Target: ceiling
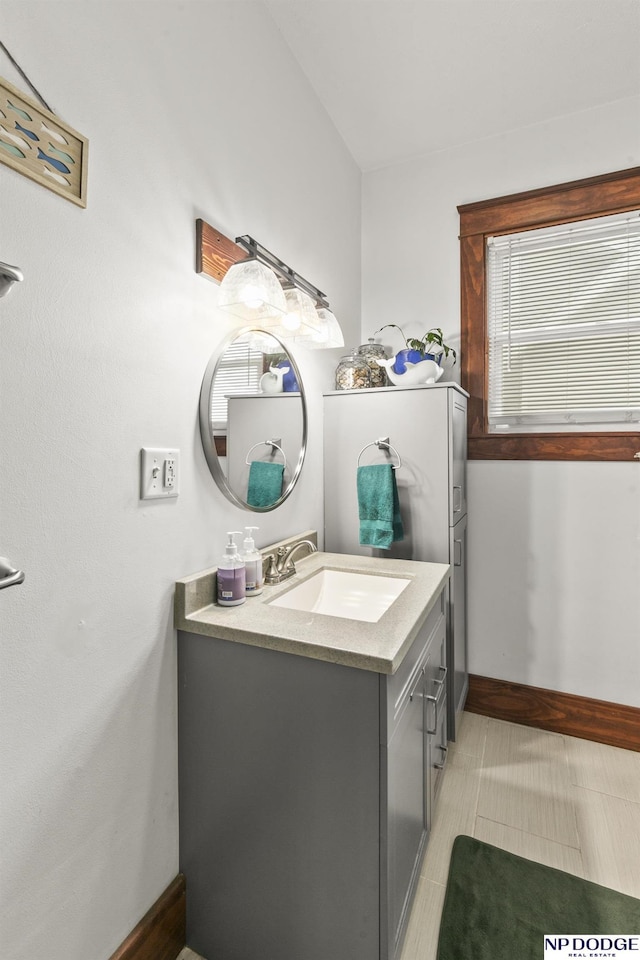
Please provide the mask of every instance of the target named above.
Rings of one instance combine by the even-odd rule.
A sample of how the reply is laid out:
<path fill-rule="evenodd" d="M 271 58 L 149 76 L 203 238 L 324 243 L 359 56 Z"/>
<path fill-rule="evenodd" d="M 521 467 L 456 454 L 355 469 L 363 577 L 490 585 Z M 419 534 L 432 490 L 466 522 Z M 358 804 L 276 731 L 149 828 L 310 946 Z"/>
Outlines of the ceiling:
<path fill-rule="evenodd" d="M 361 170 L 371 170 L 640 94 L 640 0 L 264 0 L 284 38 Z"/>

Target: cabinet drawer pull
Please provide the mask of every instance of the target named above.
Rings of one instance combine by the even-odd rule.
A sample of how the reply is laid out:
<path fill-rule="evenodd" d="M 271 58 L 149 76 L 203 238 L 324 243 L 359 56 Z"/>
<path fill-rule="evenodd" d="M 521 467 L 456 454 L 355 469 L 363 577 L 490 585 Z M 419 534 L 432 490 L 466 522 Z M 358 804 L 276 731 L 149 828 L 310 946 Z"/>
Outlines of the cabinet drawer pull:
<path fill-rule="evenodd" d="M 440 666 L 439 670 L 443 671 L 443 675 L 441 679 L 433 679 L 434 684 L 436 684 L 438 688 L 436 696 L 428 695 L 424 698 L 427 702 L 427 710 L 429 703 L 434 703 L 435 712 L 434 725 L 432 730 L 427 725 L 427 734 L 435 734 L 438 726 L 438 710 L 446 694 L 446 687 L 445 683 L 447 672 L 447 667 Z"/>
<path fill-rule="evenodd" d="M 439 706 L 441 701 L 444 697 L 446 693 L 445 678 L 446 680 L 446 668 L 440 668 L 445 670 L 445 676 L 441 679 L 434 679 L 434 684 L 437 684 L 439 688 L 435 699 L 437 699 Z"/>
<path fill-rule="evenodd" d="M 443 762 L 433 764 L 434 768 L 441 770 L 444 769 L 446 760 L 447 746 L 438 745 L 438 749 L 442 752 L 442 756 L 441 761 Z"/>
<path fill-rule="evenodd" d="M 463 560 L 463 549 L 462 540 L 458 539 L 454 539 L 454 566 L 462 566 Z"/>
<path fill-rule="evenodd" d="M 428 735 L 432 735 L 436 733 L 438 724 L 438 698 L 427 694 L 426 698 L 427 704 L 427 709 L 428 711 L 429 702 L 433 703 L 435 710 L 434 724 L 432 729 L 427 725 L 426 731 Z"/>

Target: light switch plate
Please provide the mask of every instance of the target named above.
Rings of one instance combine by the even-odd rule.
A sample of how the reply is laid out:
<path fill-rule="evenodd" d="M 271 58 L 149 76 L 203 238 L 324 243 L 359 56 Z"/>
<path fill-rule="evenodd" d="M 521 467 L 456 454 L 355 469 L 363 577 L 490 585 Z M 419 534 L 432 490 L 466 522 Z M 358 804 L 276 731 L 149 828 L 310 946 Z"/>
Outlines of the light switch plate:
<path fill-rule="evenodd" d="M 157 499 L 176 498 L 179 493 L 179 477 L 180 451 L 175 448 L 142 448 L 140 454 L 140 499 Z"/>

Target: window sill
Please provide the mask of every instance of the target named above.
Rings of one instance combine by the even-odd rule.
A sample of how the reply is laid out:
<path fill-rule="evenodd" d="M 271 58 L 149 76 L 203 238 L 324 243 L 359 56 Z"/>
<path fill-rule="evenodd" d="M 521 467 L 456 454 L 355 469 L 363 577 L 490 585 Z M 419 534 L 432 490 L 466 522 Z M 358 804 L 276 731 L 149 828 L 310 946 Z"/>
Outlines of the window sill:
<path fill-rule="evenodd" d="M 640 449 L 640 432 L 628 432 L 586 433 L 550 433 L 495 435 L 468 435 L 468 460 L 556 460 L 613 461 L 633 461 Z"/>

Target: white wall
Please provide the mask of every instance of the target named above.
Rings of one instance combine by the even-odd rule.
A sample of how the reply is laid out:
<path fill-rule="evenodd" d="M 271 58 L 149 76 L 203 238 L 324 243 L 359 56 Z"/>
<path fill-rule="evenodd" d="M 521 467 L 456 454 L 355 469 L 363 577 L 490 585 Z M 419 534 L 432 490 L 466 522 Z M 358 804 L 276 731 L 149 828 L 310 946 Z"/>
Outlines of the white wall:
<path fill-rule="evenodd" d="M 176 638 L 172 625 L 173 581 L 217 562 L 227 529 L 238 528 L 252 516 L 236 509 L 220 495 L 206 467 L 197 428 L 198 390 L 209 357 L 231 325 L 215 308 L 218 286 L 195 273 L 195 219 L 200 215 L 229 236 L 250 233 L 329 294 L 350 342 L 360 337 L 360 175 L 264 9 L 252 3 L 58 3 L 4 2 L 2 40 L 60 116 L 90 139 L 88 205 L 85 211 L 0 164 L 0 259 L 21 266 L 26 278 L 0 305 L 2 495 L 0 551 L 27 572 L 24 584 L 1 593 L 0 671 L 3 749 L 0 774 L 3 865 L 1 953 L 8 960 L 105 960 L 177 873 Z M 299 486 L 281 510 L 260 517 L 260 546 L 309 527 L 322 529 L 320 399 L 337 355 L 296 354 L 310 390 L 310 450 Z M 177 501 L 138 501 L 138 457 L 141 446 L 175 446 L 181 450 L 181 492 Z M 0 73 L 24 89 L 22 82 L 0 54 Z"/>
<path fill-rule="evenodd" d="M 640 464 L 633 463 L 493 462 L 469 462 L 469 634 L 471 672 L 640 707 Z M 363 190 L 363 336 L 392 321 L 416 336 L 434 325 L 443 326 L 447 341 L 458 346 L 460 305 L 457 205 L 631 167 L 640 163 L 640 100 L 629 99 L 364 175 Z M 400 345 L 393 332 L 383 341 L 396 349 Z M 459 366 L 448 373 L 459 379 Z"/>

